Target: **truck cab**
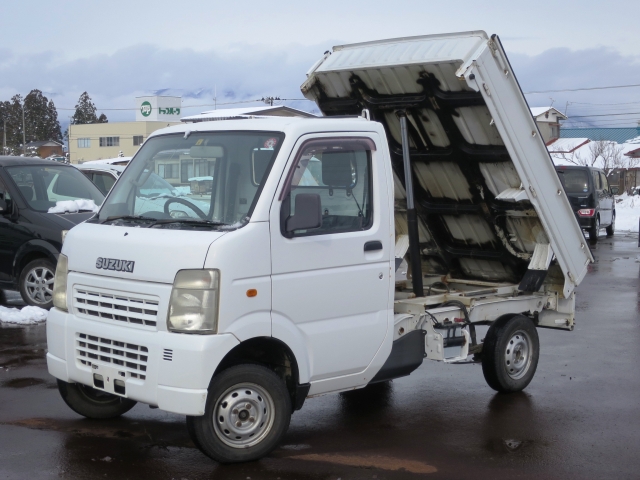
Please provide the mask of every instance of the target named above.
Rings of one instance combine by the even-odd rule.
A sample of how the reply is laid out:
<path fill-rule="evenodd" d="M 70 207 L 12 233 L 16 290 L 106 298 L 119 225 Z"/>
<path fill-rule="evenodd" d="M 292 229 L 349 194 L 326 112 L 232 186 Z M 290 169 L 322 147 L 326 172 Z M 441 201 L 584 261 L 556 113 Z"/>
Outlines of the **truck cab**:
<path fill-rule="evenodd" d="M 47 321 L 48 366 L 66 403 L 82 416 L 108 419 L 126 413 L 137 401 L 185 416 L 193 442 L 210 458 L 223 462 L 251 461 L 270 453 L 285 433 L 291 416 L 307 397 L 356 389 L 411 374 L 426 358 L 447 363 L 480 361 L 489 387 L 502 392 L 522 391 L 533 379 L 539 355 L 537 328 L 574 329 L 575 290 L 592 259 L 555 171 L 497 38 L 479 31 L 336 47 L 313 66 L 301 91 L 316 101 L 325 115 L 320 118 L 259 118 L 178 125 L 152 133 L 109 193 L 97 215 L 68 232 L 56 271 L 54 306 Z M 172 185 L 170 193 L 147 188 L 153 174 Z M 407 276 L 398 278 L 397 269 L 406 260 L 410 267 Z M 192 188 L 193 179 L 207 183 L 205 188 Z M 482 343 L 476 328 L 489 328 Z"/>

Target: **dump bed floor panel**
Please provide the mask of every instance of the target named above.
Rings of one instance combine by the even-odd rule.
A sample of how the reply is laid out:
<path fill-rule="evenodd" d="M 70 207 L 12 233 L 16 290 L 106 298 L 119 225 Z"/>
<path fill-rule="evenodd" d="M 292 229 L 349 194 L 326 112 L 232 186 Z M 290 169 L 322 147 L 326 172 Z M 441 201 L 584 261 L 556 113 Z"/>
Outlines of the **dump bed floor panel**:
<path fill-rule="evenodd" d="M 406 207 L 399 111 L 405 111 L 408 119 L 411 164 L 413 169 L 416 208 L 418 213 L 423 273 L 483 281 L 519 283 L 526 277 L 536 244 L 550 244 L 557 257 L 545 273 L 547 286 L 560 290 L 567 297 L 584 275 L 591 256 L 529 110 L 497 39 L 489 39 L 483 31 L 458 34 L 407 38 L 338 47 L 312 70 L 302 88 L 304 95 L 315 100 L 326 115 L 358 114 L 368 108 L 372 119 L 383 124 L 386 130 L 395 174 L 396 195 L 396 235 L 406 234 Z M 543 190 L 556 198 L 541 200 L 535 193 Z M 480 76 L 490 78 L 494 83 L 480 81 Z M 519 126 L 510 129 L 510 121 Z"/>

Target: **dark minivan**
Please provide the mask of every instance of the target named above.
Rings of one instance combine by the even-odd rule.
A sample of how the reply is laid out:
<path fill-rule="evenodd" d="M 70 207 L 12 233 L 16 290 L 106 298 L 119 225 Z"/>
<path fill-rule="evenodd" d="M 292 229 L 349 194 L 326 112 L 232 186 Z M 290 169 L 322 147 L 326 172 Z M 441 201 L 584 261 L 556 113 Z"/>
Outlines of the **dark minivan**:
<path fill-rule="evenodd" d="M 606 227 L 607 236 L 613 236 L 615 228 L 615 200 L 614 196 L 617 192 L 617 187 L 610 187 L 603 171 L 596 168 L 584 166 L 556 166 L 556 170 L 581 228 L 589 232 L 589 239 L 592 244 L 597 243 L 599 230 Z"/>
<path fill-rule="evenodd" d="M 92 216 L 94 211 L 80 211 L 76 213 L 48 213 L 58 202 L 78 200 L 93 200 L 96 205 L 101 205 L 104 196 L 89 179 L 74 167 L 53 161 L 23 157 L 0 156 L 0 289 L 19 290 L 26 304 L 47 308 L 52 306 L 53 283 L 56 263 L 61 249 L 63 232 Z M 57 209 L 65 209 L 61 204 Z"/>

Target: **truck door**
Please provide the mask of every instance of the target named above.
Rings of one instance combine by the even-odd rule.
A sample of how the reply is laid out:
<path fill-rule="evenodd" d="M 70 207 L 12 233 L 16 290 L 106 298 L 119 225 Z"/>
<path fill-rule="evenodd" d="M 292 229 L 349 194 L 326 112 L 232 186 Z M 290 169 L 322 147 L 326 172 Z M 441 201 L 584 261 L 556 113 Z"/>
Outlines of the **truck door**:
<path fill-rule="evenodd" d="M 376 152 L 376 143 L 380 145 L 378 136 L 373 133 L 370 137 L 306 136 L 299 140 L 288 163 L 270 213 L 272 258 L 272 304 L 273 334 L 277 337 L 278 330 L 294 329 L 292 333 L 303 345 L 308 358 L 311 382 L 360 373 L 366 369 L 385 339 L 392 314 L 392 220 L 387 181 L 389 165 L 385 164 L 382 152 Z M 297 197 L 303 198 L 318 195 L 320 201 L 321 227 L 287 232 L 287 220 L 303 207 Z"/>

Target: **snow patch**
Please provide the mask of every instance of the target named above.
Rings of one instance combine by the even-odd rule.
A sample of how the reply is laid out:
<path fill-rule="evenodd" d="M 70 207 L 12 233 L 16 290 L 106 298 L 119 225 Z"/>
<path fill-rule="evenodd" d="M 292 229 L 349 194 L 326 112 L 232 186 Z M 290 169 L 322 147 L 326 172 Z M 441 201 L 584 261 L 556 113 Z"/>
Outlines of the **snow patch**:
<path fill-rule="evenodd" d="M 100 209 L 93 200 L 79 199 L 74 200 L 56 201 L 56 206 L 48 208 L 48 213 L 76 213 L 80 211 L 91 211 L 96 212 Z"/>
<path fill-rule="evenodd" d="M 196 177 L 188 178 L 188 181 L 191 182 L 207 181 L 211 181 L 213 180 L 213 176 L 199 176 L 201 177 Z"/>
<path fill-rule="evenodd" d="M 615 206 L 616 214 L 616 230 L 624 231 L 639 232 L 640 207 L 640 196 L 630 196 L 625 193 L 616 197 L 616 202 Z"/>
<path fill-rule="evenodd" d="M 8 308 L 0 305 L 0 322 L 23 325 L 32 325 L 44 322 L 47 318 L 49 312 L 47 310 L 34 306 L 25 306 L 20 310 L 16 308 Z"/>

